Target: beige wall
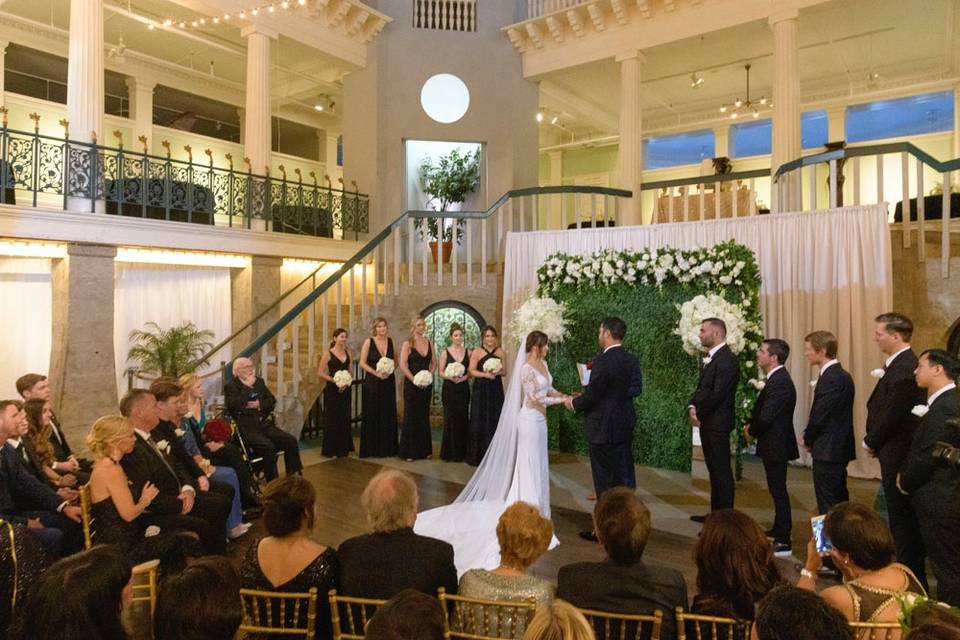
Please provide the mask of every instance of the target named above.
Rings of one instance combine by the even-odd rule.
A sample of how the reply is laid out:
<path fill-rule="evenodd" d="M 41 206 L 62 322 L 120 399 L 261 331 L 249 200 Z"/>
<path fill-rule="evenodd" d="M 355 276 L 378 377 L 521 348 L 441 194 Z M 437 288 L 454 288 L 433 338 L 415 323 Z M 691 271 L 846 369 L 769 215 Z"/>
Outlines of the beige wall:
<path fill-rule="evenodd" d="M 926 259 L 919 262 L 917 250 L 917 232 L 913 232 L 911 248 L 903 248 L 903 235 L 898 229 L 891 234 L 894 287 L 893 296 L 894 310 L 902 312 L 911 317 L 916 328 L 912 342 L 918 351 L 929 348 L 945 348 L 951 331 L 960 318 L 960 239 L 953 236 L 950 251 L 950 278 L 943 279 L 941 269 L 941 247 L 939 230 L 926 232 Z"/>

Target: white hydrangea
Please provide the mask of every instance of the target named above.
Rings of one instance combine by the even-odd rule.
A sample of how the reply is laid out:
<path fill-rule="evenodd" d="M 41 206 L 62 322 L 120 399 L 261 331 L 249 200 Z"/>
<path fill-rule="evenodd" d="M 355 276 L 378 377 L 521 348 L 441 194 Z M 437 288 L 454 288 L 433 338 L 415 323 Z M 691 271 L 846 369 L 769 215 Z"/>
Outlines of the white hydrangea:
<path fill-rule="evenodd" d="M 567 336 L 567 329 L 564 317 L 566 310 L 566 305 L 557 302 L 551 298 L 547 297 L 539 298 L 535 297 L 529 299 L 514 311 L 513 318 L 508 325 L 508 332 L 518 340 L 522 340 L 530 331 L 539 330 L 545 333 L 551 342 L 560 342 Z"/>
<path fill-rule="evenodd" d="M 681 337 L 683 348 L 689 355 L 696 355 L 704 351 L 699 338 L 699 332 L 702 321 L 707 318 L 715 317 L 724 321 L 727 327 L 726 343 L 734 353 L 739 354 L 746 345 L 746 332 L 759 332 L 759 327 L 748 321 L 742 308 L 715 294 L 697 296 L 679 306 L 680 319 L 673 333 Z"/>

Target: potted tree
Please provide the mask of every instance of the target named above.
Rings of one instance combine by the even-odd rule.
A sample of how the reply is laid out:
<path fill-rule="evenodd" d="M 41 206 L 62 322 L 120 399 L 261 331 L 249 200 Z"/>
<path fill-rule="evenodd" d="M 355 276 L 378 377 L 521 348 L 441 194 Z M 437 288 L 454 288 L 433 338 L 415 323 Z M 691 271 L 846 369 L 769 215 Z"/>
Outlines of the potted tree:
<path fill-rule="evenodd" d="M 426 203 L 426 207 L 433 207 L 436 211 L 445 212 L 451 204 L 464 202 L 469 193 L 476 191 L 480 181 L 480 150 L 464 153 L 454 148 L 450 153 L 435 160 L 428 157 L 419 167 L 419 177 L 422 190 L 431 197 Z M 416 226 L 421 238 L 428 237 L 432 254 L 435 262 L 441 260 L 445 263 L 449 261 L 454 240 L 459 243 L 462 237 L 464 220 L 460 219 L 447 221 L 441 230 L 441 221 L 436 218 L 417 218 Z M 438 245 L 443 253 L 438 256 Z"/>
<path fill-rule="evenodd" d="M 215 335 L 211 330 L 199 330 L 191 321 L 168 329 L 163 329 L 154 322 L 147 322 L 143 330 L 132 330 L 128 337 L 134 344 L 128 352 L 127 360 L 137 363 L 127 369 L 128 375 L 142 376 L 147 373 L 160 377 L 178 377 L 183 374 L 192 372 L 205 362 L 200 359 L 205 351 L 213 346 L 211 340 Z"/>

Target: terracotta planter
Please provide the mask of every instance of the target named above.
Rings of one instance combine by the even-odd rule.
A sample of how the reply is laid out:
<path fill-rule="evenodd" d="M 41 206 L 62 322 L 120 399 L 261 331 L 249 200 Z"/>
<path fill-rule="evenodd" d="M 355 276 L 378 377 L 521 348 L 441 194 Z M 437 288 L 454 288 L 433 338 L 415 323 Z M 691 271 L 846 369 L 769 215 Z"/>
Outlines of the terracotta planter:
<path fill-rule="evenodd" d="M 452 241 L 446 241 L 439 243 L 436 241 L 431 241 L 429 244 L 433 259 L 435 264 L 438 263 L 438 244 L 441 245 L 442 257 L 442 262 L 445 264 L 450 262 L 452 250 Z"/>

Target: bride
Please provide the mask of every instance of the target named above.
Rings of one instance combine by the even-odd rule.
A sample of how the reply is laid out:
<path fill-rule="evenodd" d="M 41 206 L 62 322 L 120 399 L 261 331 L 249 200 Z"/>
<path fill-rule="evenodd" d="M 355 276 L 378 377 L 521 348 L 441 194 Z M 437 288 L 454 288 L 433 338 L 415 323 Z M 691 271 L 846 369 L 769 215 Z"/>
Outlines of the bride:
<path fill-rule="evenodd" d="M 445 540 L 453 545 L 458 575 L 472 568 L 495 569 L 500 563 L 496 526 L 502 511 L 515 502 L 522 501 L 536 505 L 544 517 L 550 519 L 550 502 L 546 407 L 564 402 L 567 396 L 553 389 L 551 376 L 545 360 L 549 351 L 548 336 L 540 331 L 531 331 L 521 345 L 506 393 L 496 431 L 487 452 L 471 480 L 452 504 L 420 513 L 414 526 L 416 533 Z M 554 536 L 550 548 L 559 544 Z"/>

